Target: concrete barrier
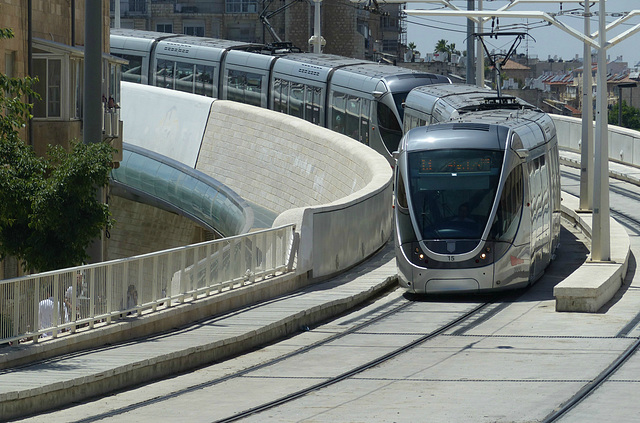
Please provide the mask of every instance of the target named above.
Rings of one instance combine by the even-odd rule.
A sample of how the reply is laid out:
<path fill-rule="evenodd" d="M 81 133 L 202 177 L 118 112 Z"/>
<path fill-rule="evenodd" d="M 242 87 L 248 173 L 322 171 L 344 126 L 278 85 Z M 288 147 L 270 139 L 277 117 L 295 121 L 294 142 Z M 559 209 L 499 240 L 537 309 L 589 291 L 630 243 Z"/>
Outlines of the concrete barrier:
<path fill-rule="evenodd" d="M 608 131 L 609 137 L 608 141 L 609 159 L 615 162 L 623 163 L 629 165 L 640 167 L 640 132 L 633 130 L 613 125 L 608 125 Z M 582 119 L 558 115 L 551 115 L 556 127 L 559 145 L 563 149 L 577 153 L 581 153 L 582 123 Z"/>
<path fill-rule="evenodd" d="M 216 100 L 212 106 L 196 168 L 213 176 L 247 200 L 261 205 L 279 214 L 273 226 L 294 223 L 301 237 L 296 266 L 298 273 L 308 273 L 313 278 L 323 278 L 340 272 L 364 260 L 384 245 L 390 237 L 392 222 L 392 170 L 384 158 L 366 146 L 348 137 L 299 119 L 273 111 L 228 101 Z"/>
<path fill-rule="evenodd" d="M 610 233 L 615 242 L 611 243 L 611 260 L 607 262 L 596 262 L 588 260 L 570 275 L 554 287 L 554 296 L 556 300 L 556 311 L 585 312 L 596 312 L 613 297 L 620 287 L 627 273 L 630 250 L 630 241 L 627 232 L 618 222 L 610 218 Z M 579 199 L 563 191 L 562 212 L 566 218 L 573 222 L 587 237 L 591 238 L 592 213 L 575 212 L 579 207 Z"/>

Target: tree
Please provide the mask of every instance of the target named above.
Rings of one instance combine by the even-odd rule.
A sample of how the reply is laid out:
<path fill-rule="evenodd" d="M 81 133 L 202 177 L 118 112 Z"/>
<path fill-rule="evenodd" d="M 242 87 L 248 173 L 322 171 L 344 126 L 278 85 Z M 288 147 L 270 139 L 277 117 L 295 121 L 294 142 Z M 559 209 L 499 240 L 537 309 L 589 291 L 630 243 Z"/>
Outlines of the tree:
<path fill-rule="evenodd" d="M 437 42 L 435 47 L 434 49 L 434 53 L 443 53 L 448 52 L 448 45 L 447 40 L 443 39 L 442 39 Z"/>
<path fill-rule="evenodd" d="M 447 50 L 450 54 L 450 57 L 454 54 L 460 55 L 460 51 L 456 49 L 456 47 L 455 43 L 451 43 L 447 46 Z"/>
<path fill-rule="evenodd" d="M 434 49 L 434 53 L 447 53 L 449 59 L 451 58 L 453 54 L 460 54 L 460 50 L 456 50 L 456 46 L 455 43 L 449 43 L 444 39 L 440 39 L 436 44 Z"/>
<path fill-rule="evenodd" d="M 640 130 L 640 110 L 631 106 L 627 105 L 626 101 L 622 101 L 622 122 L 620 125 L 618 121 L 619 118 L 618 103 L 615 103 L 609 111 L 608 118 L 608 123 L 614 125 L 618 125 L 627 128 L 636 130 Z"/>
<path fill-rule="evenodd" d="M 409 50 L 410 48 L 411 54 L 411 62 L 415 62 L 415 54 L 416 44 L 412 42 L 409 42 L 408 45 Z"/>
<path fill-rule="evenodd" d="M 111 227 L 113 223 L 107 205 L 100 203 L 96 198 L 97 187 L 107 185 L 114 148 L 103 142 L 92 144 L 73 143 L 69 152 L 60 147 L 50 147 L 45 157 L 38 157 L 30 146 L 20 140 L 19 131 L 31 116 L 32 105 L 23 101 L 29 96 L 38 97 L 32 88 L 37 79 L 31 78 L 10 78 L 0 73 L 0 159 L 0 259 L 10 255 L 22 260 L 24 269 L 43 271 L 79 265 L 88 258 L 86 249 L 100 234 L 102 229 Z M 12 30 L 0 29 L 0 39 L 13 37 Z"/>

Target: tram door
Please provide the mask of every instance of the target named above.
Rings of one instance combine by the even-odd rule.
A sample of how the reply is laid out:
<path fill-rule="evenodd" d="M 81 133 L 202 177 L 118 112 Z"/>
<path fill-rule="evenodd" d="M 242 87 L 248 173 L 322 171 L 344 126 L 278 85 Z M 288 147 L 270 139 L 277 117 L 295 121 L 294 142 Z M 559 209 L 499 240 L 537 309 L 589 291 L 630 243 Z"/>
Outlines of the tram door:
<path fill-rule="evenodd" d="M 544 155 L 529 162 L 529 178 L 531 201 L 530 209 L 531 211 L 531 225 L 532 277 L 537 277 L 543 270 L 546 266 L 545 259 L 547 259 L 549 254 L 549 240 L 551 224 L 551 217 L 549 199 L 550 199 L 549 174 Z"/>

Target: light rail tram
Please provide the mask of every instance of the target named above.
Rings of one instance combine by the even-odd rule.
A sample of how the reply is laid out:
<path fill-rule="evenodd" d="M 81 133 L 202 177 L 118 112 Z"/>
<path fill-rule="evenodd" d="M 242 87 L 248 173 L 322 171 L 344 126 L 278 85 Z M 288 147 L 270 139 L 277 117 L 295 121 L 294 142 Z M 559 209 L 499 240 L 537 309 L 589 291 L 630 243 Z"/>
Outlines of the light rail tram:
<path fill-rule="evenodd" d="M 278 111 L 298 117 L 349 136 L 373 148 L 392 162 L 391 153 L 396 150 L 402 135 L 403 110 L 401 106 L 412 89 L 421 85 L 451 83 L 447 77 L 364 60 L 353 59 L 327 54 L 302 53 L 290 48 L 182 35 L 124 29 L 111 29 L 110 53 L 130 61 L 122 70 L 122 80 L 161 87 L 249 104 Z"/>
<path fill-rule="evenodd" d="M 396 153 L 394 227 L 396 259 L 400 285 L 414 293 L 475 292 L 523 287 L 536 281 L 550 262 L 558 245 L 560 226 L 560 192 L 558 147 L 555 126 L 547 114 L 514 97 L 496 97 L 495 92 L 466 85 L 432 85 L 418 88 L 410 93 L 405 102 L 404 136 Z"/>

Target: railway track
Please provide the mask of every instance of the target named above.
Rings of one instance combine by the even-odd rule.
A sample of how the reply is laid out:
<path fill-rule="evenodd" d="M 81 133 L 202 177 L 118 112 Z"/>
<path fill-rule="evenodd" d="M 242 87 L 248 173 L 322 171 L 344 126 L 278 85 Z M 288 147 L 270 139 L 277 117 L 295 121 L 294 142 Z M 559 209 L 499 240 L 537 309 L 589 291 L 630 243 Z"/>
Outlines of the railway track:
<path fill-rule="evenodd" d="M 543 423 L 550 423 L 562 420 L 562 418 L 568 415 L 574 408 L 585 400 L 614 376 L 629 360 L 632 357 L 640 352 L 640 338 L 635 338 L 635 342 L 630 345 L 608 366 L 595 378 L 587 383 L 577 392 L 542 420 Z M 634 217 L 627 210 L 622 210 L 615 205 L 609 208 L 611 215 L 623 225 L 628 230 L 636 235 L 640 235 L 640 218 Z M 640 193 L 629 187 L 613 184 L 609 187 L 611 193 L 636 202 L 640 202 Z M 630 331 L 640 324 L 640 312 L 635 318 L 620 331 L 616 336 L 624 338 L 628 336 Z M 561 172 L 562 177 L 578 182 L 580 181 L 580 177 L 576 173 L 563 170 Z M 579 195 L 579 191 L 573 190 L 572 194 Z"/>
<path fill-rule="evenodd" d="M 191 385 L 185 388 L 146 400 L 73 421 L 86 423 L 121 417 L 129 413 L 176 399 L 194 392 L 215 387 L 224 391 L 224 384 L 229 384 L 243 378 L 251 378 L 253 374 L 270 369 L 277 375 L 281 373 L 275 366 L 300 359 L 307 354 L 314 353 L 318 356 L 318 350 L 340 341 L 344 344 L 350 344 L 349 336 L 367 336 L 377 331 L 367 330 L 378 324 L 387 324 L 391 321 L 401 319 L 401 313 L 423 313 L 431 308 L 448 309 L 447 303 L 416 300 L 412 301 L 401 295 L 372 310 L 368 311 L 345 329 L 283 355 L 205 382 Z M 446 312 L 452 316 L 425 333 L 412 331 L 401 334 L 413 338 L 397 348 L 342 371 L 332 377 L 320 377 L 320 381 L 259 404 L 255 404 L 240 411 L 235 410 L 234 414 L 210 420 L 217 422 L 231 422 L 240 420 L 267 410 L 287 404 L 308 394 L 339 383 L 399 356 L 447 332 L 454 330 L 460 333 L 479 324 L 504 308 L 504 303 L 480 302 L 461 303 L 451 303 L 456 311 Z M 397 336 L 399 333 L 385 333 L 389 337 Z M 514 294 L 505 294 L 513 298 Z"/>
<path fill-rule="evenodd" d="M 306 388 L 269 402 L 238 413 L 227 418 L 215 420 L 216 423 L 224 423 L 236 421 L 272 408 L 280 406 L 310 393 L 330 386 L 343 381 L 347 379 L 388 361 L 416 347 L 477 316 L 488 307 L 492 303 L 482 303 L 473 307 L 447 323 L 436 329 L 388 353 L 367 362 L 359 366 Z"/>

